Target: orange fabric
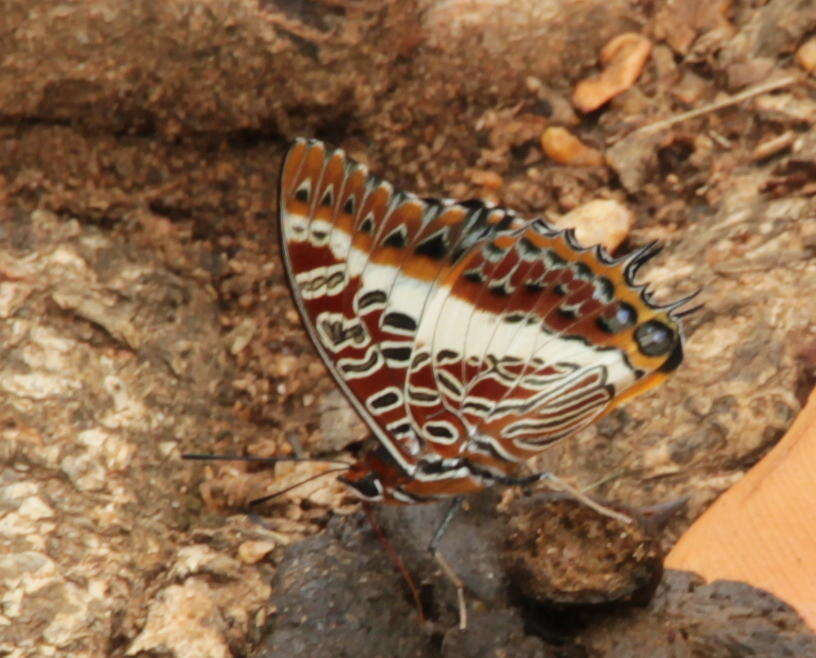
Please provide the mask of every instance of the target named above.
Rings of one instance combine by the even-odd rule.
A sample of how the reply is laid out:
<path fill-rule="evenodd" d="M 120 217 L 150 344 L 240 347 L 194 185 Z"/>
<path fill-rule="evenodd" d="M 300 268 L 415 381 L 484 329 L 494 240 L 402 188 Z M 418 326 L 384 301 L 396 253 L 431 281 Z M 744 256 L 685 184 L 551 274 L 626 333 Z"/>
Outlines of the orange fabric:
<path fill-rule="evenodd" d="M 714 503 L 683 536 L 666 559 L 666 567 L 697 572 L 708 580 L 725 579 L 742 581 L 771 592 L 795 608 L 810 627 L 816 630 L 816 389 L 797 419 L 784 437 L 759 464 Z"/>

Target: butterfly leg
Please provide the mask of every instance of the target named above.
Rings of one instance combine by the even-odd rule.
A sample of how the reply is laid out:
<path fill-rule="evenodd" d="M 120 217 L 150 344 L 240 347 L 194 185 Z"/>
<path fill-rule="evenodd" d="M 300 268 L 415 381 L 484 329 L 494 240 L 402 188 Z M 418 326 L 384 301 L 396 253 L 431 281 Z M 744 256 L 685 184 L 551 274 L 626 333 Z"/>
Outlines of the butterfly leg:
<path fill-rule="evenodd" d="M 382 546 L 396 568 L 403 578 L 410 590 L 421 622 L 425 622 L 426 620 L 420 596 L 419 591 L 410 573 L 405 566 L 400 556 L 389 541 L 377 520 L 372 508 L 372 504 L 367 501 L 362 501 L 362 507 L 370 524 Z"/>
<path fill-rule="evenodd" d="M 436 530 L 428 546 L 428 550 L 435 560 L 439 565 L 443 572 L 456 588 L 459 611 L 459 628 L 464 631 L 467 626 L 467 610 L 464 592 L 464 585 L 461 580 L 451 566 L 438 549 L 438 545 L 454 517 L 461 507 L 463 497 L 458 497 L 453 499 L 442 520 Z"/>
<path fill-rule="evenodd" d="M 547 471 L 520 478 L 501 478 L 498 482 L 510 486 L 525 486 L 541 482 L 547 483 L 550 488 L 567 494 L 588 507 L 601 514 L 627 524 L 633 521 L 632 517 L 599 503 L 553 474 Z"/>
<path fill-rule="evenodd" d="M 463 497 L 458 496 L 453 498 L 443 518 L 430 541 L 428 547 L 429 552 L 433 554 L 437 551 L 438 545 L 456 514 L 461 508 Z"/>

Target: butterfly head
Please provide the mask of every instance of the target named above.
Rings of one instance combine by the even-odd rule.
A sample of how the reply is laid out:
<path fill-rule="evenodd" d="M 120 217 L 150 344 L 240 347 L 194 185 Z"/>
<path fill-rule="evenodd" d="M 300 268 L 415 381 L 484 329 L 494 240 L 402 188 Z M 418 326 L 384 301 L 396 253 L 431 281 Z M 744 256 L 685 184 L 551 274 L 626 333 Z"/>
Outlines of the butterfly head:
<path fill-rule="evenodd" d="M 352 490 L 356 496 L 370 502 L 385 503 L 398 503 L 403 502 L 394 495 L 394 490 L 402 484 L 407 484 L 409 480 L 385 453 L 379 448 L 367 452 L 344 473 L 337 478 Z"/>

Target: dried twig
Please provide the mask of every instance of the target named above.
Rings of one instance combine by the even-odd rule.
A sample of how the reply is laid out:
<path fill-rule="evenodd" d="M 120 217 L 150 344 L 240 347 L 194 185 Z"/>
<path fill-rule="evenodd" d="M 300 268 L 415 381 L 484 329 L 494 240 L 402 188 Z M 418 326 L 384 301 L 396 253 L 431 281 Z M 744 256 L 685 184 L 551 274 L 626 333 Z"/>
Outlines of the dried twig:
<path fill-rule="evenodd" d="M 714 102 L 702 107 L 679 114 L 664 120 L 658 121 L 635 130 L 630 135 L 642 136 L 659 132 L 677 123 L 739 103 L 745 100 L 792 84 L 800 80 L 800 76 L 790 75 L 781 78 L 756 85 L 739 93 L 722 100 Z"/>

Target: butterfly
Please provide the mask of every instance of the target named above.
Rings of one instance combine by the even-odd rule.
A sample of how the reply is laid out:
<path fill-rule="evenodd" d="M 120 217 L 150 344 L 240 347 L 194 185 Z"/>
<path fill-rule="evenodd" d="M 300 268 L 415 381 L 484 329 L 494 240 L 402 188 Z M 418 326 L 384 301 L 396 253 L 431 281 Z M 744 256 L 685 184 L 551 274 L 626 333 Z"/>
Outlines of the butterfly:
<path fill-rule="evenodd" d="M 290 290 L 306 331 L 333 378 L 377 440 L 377 447 L 363 454 L 339 479 L 366 501 L 403 504 L 423 503 L 474 492 L 493 485 L 523 482 L 518 475 L 525 461 L 602 417 L 624 401 L 659 384 L 683 361 L 682 317 L 693 310 L 679 310 L 693 295 L 666 305 L 656 304 L 646 286 L 634 281 L 639 268 L 661 249 L 653 242 L 621 258 L 613 258 L 601 247 L 580 246 L 571 230 L 558 230 L 543 219 L 526 220 L 510 210 L 475 200 L 459 201 L 424 197 L 398 190 L 337 149 L 313 139 L 296 139 L 284 158 L 279 188 L 281 253 Z"/>

